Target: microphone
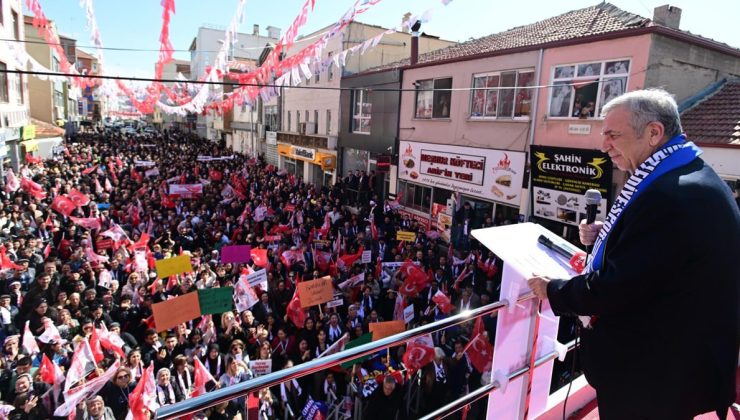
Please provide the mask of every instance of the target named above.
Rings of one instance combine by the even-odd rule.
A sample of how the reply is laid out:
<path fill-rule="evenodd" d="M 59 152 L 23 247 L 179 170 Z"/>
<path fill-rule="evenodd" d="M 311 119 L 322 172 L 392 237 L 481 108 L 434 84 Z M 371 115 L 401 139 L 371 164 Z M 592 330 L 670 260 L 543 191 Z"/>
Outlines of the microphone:
<path fill-rule="evenodd" d="M 597 210 L 601 202 L 602 198 L 600 191 L 593 189 L 588 189 L 585 194 L 586 207 L 587 217 L 587 224 L 593 224 L 595 221 Z"/>
<path fill-rule="evenodd" d="M 593 224 L 595 220 L 599 205 L 600 205 L 602 198 L 600 191 L 593 189 L 588 189 L 585 194 L 586 208 L 587 218 L 586 220 L 587 224 Z M 587 245 L 586 248 L 587 254 L 591 253 L 593 245 Z"/>
<path fill-rule="evenodd" d="M 538 242 L 547 248 L 568 259 L 569 260 L 574 257 L 574 253 L 570 251 L 555 243 L 544 235 L 540 235 L 538 238 Z"/>

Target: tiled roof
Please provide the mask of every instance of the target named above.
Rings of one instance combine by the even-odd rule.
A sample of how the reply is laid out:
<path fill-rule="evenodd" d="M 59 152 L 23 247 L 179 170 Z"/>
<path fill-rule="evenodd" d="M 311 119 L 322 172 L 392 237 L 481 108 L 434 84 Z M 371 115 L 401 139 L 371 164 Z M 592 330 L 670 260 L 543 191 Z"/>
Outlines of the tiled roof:
<path fill-rule="evenodd" d="M 36 138 L 51 138 L 63 136 L 65 133 L 64 129 L 47 122 L 33 118 L 31 118 L 31 123 L 35 126 L 35 130 Z"/>
<path fill-rule="evenodd" d="M 681 117 L 683 128 L 689 139 L 697 143 L 714 144 L 731 144 L 740 146 L 740 79 L 728 82 L 706 99 L 684 112 Z"/>
<path fill-rule="evenodd" d="M 597 5 L 572 11 L 531 24 L 513 28 L 503 32 L 475 39 L 419 55 L 418 63 L 424 63 L 452 59 L 514 48 L 532 46 L 553 42 L 649 26 L 651 20 L 625 11 L 609 3 L 601 3 Z M 410 64 L 409 58 L 368 70 L 375 71 L 406 66 Z"/>

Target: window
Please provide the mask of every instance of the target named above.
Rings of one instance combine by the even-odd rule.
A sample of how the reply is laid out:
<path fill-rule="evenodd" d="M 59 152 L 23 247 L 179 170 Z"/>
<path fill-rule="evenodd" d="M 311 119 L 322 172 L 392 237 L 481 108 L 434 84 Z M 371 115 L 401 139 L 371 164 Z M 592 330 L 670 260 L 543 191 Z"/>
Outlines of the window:
<path fill-rule="evenodd" d="M 287 131 L 291 131 L 291 116 L 290 112 L 286 112 L 287 118 Z"/>
<path fill-rule="evenodd" d="M 309 111 L 307 110 L 305 110 L 305 122 L 308 123 L 310 122 L 309 117 Z"/>
<path fill-rule="evenodd" d="M 314 122 L 316 125 L 318 130 L 319 115 L 319 111 L 318 110 L 314 110 Z"/>
<path fill-rule="evenodd" d="M 0 62 L 0 102 L 5 103 L 9 103 L 9 84 L 7 69 L 7 64 Z"/>
<path fill-rule="evenodd" d="M 473 91 L 471 95 L 470 118 L 501 118 L 528 117 L 531 111 L 532 91 L 526 87 L 532 86 L 534 81 L 534 71 L 513 71 L 481 74 L 473 76 Z"/>
<path fill-rule="evenodd" d="M 328 110 L 326 112 L 326 135 L 329 135 L 331 132 L 331 112 L 332 111 Z"/>
<path fill-rule="evenodd" d="M 401 196 L 400 204 L 405 207 L 410 208 L 427 213 L 431 211 L 431 188 L 403 181 L 399 181 L 397 194 Z"/>
<path fill-rule="evenodd" d="M 11 80 L 12 86 L 12 90 L 14 94 L 15 98 L 15 102 L 17 105 L 21 105 L 24 103 L 23 92 L 23 75 L 19 74 L 13 74 Z"/>
<path fill-rule="evenodd" d="M 452 85 L 452 78 L 444 78 L 440 79 L 434 79 L 417 81 L 417 86 L 415 118 L 431 119 L 434 118 L 449 118 L 450 114 L 451 91 Z M 444 90 L 437 91 L 440 89 L 448 89 Z"/>
<path fill-rule="evenodd" d="M 296 111 L 296 132 L 299 132 L 300 130 L 300 111 Z"/>
<path fill-rule="evenodd" d="M 370 134 L 371 113 L 372 109 L 371 96 L 371 91 L 364 89 L 355 89 L 353 92 L 353 109 L 352 113 L 353 117 L 352 126 L 352 132 L 366 134 Z"/>
<path fill-rule="evenodd" d="M 318 62 L 315 66 L 314 71 L 315 69 L 315 82 L 319 83 L 320 79 L 321 66 Z"/>
<path fill-rule="evenodd" d="M 92 65 L 92 71 L 93 73 L 97 73 L 98 71 L 98 64 L 95 62 L 93 62 Z"/>
<path fill-rule="evenodd" d="M 334 68 L 333 59 L 332 61 L 333 56 L 333 52 L 329 52 L 328 55 L 329 60 L 328 61 L 328 80 L 333 80 L 334 74 L 333 70 Z"/>
<path fill-rule="evenodd" d="M 265 113 L 265 127 L 266 131 L 275 131 L 279 130 L 277 105 L 273 105 L 264 107 Z M 290 113 L 288 113 L 288 124 L 290 120 Z"/>
<path fill-rule="evenodd" d="M 13 11 L 11 11 L 12 24 L 14 35 L 15 40 L 20 40 L 20 26 L 23 23 L 19 21 L 19 17 L 17 12 Z"/>
<path fill-rule="evenodd" d="M 598 117 L 604 104 L 626 91 L 630 64 L 630 60 L 618 60 L 614 61 L 584 63 L 554 67 L 552 86 L 550 90 L 549 116 L 553 117 L 588 118 Z"/>

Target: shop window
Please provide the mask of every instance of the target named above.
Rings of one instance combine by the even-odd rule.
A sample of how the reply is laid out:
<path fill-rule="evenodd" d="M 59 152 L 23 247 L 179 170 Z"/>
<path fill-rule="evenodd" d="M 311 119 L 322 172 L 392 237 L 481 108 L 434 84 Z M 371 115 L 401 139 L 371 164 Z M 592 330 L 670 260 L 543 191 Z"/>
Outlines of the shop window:
<path fill-rule="evenodd" d="M 326 135 L 330 135 L 331 133 L 331 112 L 332 111 L 328 110 L 326 112 L 326 129 L 325 133 Z"/>
<path fill-rule="evenodd" d="M 450 118 L 451 93 L 452 83 L 452 78 L 442 78 L 440 79 L 433 79 L 417 81 L 416 84 L 417 89 L 416 96 L 415 118 L 425 119 Z"/>
<path fill-rule="evenodd" d="M 515 71 L 479 74 L 473 76 L 473 90 L 471 94 L 470 118 L 499 118 L 528 117 L 531 111 L 532 103 L 532 96 L 531 87 L 534 83 L 534 72 L 530 70 L 524 71 Z"/>
<path fill-rule="evenodd" d="M 433 201 L 436 204 L 447 205 L 447 200 L 452 197 L 452 191 L 440 188 L 434 188 Z"/>
<path fill-rule="evenodd" d="M 400 204 L 405 207 L 417 210 L 426 213 L 431 211 L 431 194 L 432 188 L 403 181 L 399 181 L 399 190 L 397 194 L 401 195 Z"/>
<path fill-rule="evenodd" d="M 371 113 L 372 109 L 371 96 L 371 91 L 364 89 L 357 89 L 353 91 L 353 108 L 352 112 L 353 118 L 352 131 L 355 133 L 370 134 Z"/>
<path fill-rule="evenodd" d="M 613 61 L 580 63 L 571 65 L 558 66 L 553 69 L 552 80 L 553 86 L 550 90 L 549 116 L 554 117 L 587 119 L 600 117 L 603 105 L 625 92 L 627 88 L 630 64 L 630 60 L 617 60 Z"/>

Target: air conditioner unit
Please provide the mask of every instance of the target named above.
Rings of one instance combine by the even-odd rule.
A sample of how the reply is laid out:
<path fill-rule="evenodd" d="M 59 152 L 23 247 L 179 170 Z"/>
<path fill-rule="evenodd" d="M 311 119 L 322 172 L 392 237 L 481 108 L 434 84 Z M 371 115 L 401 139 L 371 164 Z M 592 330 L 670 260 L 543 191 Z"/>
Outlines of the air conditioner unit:
<path fill-rule="evenodd" d="M 307 122 L 308 123 L 305 123 L 306 128 L 305 129 L 305 133 L 303 134 L 307 134 L 312 135 L 317 133 L 317 124 L 314 122 Z"/>

